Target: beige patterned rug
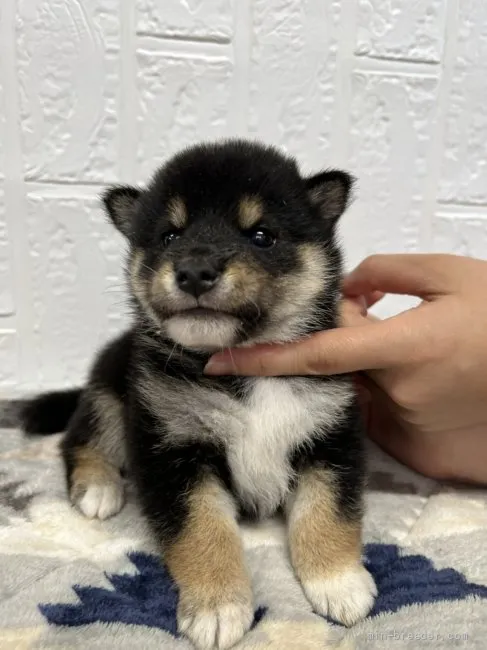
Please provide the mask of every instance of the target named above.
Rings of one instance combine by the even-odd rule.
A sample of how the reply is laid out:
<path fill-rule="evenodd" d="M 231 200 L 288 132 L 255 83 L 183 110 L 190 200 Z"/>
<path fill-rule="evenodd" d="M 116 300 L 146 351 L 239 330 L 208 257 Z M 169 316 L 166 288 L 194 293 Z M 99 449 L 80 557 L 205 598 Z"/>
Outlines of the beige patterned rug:
<path fill-rule="evenodd" d="M 487 647 L 487 491 L 442 486 L 404 468 L 370 446 L 370 474 L 365 532 L 367 562 L 380 590 L 375 609 L 367 619 L 349 631 L 314 614 L 293 575 L 286 554 L 282 525 L 276 520 L 257 526 L 241 526 L 254 586 L 256 609 L 254 627 L 237 648 L 257 650 L 323 650 L 331 647 L 366 649 L 464 648 L 483 650 Z M 87 521 L 67 502 L 62 465 L 58 452 L 58 437 L 24 440 L 16 429 L 0 429 L 0 649 L 7 650 L 32 648 L 135 649 L 190 650 L 190 643 L 176 634 L 175 614 L 178 595 L 158 558 L 133 497 L 118 516 L 106 522 Z"/>

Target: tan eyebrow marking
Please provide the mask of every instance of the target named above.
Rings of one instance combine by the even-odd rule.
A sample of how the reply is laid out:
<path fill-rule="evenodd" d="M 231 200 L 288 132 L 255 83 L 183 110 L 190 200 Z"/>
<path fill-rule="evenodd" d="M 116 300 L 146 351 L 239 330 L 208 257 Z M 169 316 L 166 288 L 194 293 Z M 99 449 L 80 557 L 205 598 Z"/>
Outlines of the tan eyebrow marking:
<path fill-rule="evenodd" d="M 185 227 L 187 223 L 187 216 L 188 218 L 186 207 L 181 197 L 173 197 L 169 202 L 167 209 L 168 216 L 169 220 L 174 227 L 181 229 Z"/>
<path fill-rule="evenodd" d="M 254 196 L 246 196 L 241 199 L 239 206 L 239 223 L 242 229 L 246 230 L 251 228 L 257 224 L 262 219 L 263 213 L 263 205 L 260 199 Z"/>

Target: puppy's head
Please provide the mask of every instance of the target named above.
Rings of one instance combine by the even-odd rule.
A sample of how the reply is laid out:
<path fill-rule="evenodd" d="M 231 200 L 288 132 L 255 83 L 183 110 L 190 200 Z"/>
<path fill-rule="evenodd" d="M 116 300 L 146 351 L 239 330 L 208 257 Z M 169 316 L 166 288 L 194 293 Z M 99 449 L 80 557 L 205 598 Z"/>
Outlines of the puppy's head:
<path fill-rule="evenodd" d="M 109 217 L 130 243 L 129 284 L 139 310 L 169 339 L 187 348 L 210 351 L 228 346 L 267 341 L 285 341 L 326 326 L 334 316 L 340 271 L 340 256 L 334 241 L 335 224 L 347 206 L 352 182 L 349 175 L 340 171 L 326 171 L 307 178 L 301 175 L 294 160 L 269 147 L 244 141 L 228 141 L 224 143 L 199 145 L 179 153 L 157 172 L 146 189 L 115 187 L 105 192 L 104 201 Z"/>

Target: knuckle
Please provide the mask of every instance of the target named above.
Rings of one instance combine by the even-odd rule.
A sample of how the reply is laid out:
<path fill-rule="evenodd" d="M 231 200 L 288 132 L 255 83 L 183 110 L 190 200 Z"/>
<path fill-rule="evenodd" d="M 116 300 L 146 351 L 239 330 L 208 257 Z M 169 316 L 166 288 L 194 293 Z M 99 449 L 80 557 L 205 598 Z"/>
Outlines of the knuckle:
<path fill-rule="evenodd" d="M 292 366 L 295 374 L 303 374 L 313 375 L 324 374 L 325 367 L 329 365 L 328 361 L 330 351 L 329 346 L 325 346 L 326 336 L 326 332 L 322 332 L 311 336 L 296 347 L 292 359 Z"/>
<path fill-rule="evenodd" d="M 374 254 L 365 258 L 361 263 L 359 267 L 362 271 L 366 273 L 375 269 L 381 264 L 382 264 L 386 256 L 383 254 Z"/>
<path fill-rule="evenodd" d="M 359 301 L 349 299 L 341 301 L 339 313 L 339 324 L 341 327 L 345 327 L 362 324 L 365 317 L 363 308 Z"/>
<path fill-rule="evenodd" d="M 337 366 L 333 351 L 329 350 L 326 351 L 320 348 L 321 347 L 317 345 L 309 349 L 309 354 L 307 354 L 304 364 L 306 369 L 306 373 L 312 375 L 326 375 L 333 374 Z"/>
<path fill-rule="evenodd" d="M 315 357 L 310 357 L 306 359 L 304 366 L 305 374 L 312 375 L 330 374 L 330 363 L 326 364 L 320 356 L 316 355 Z"/>
<path fill-rule="evenodd" d="M 255 373 L 259 376 L 264 376 L 272 374 L 273 368 L 272 359 L 267 355 L 258 355 L 255 360 Z"/>
<path fill-rule="evenodd" d="M 428 271 L 434 279 L 436 283 L 439 287 L 450 288 L 452 289 L 458 285 L 460 279 L 463 275 L 465 270 L 465 259 L 450 253 L 439 253 L 428 256 L 427 261 Z"/>

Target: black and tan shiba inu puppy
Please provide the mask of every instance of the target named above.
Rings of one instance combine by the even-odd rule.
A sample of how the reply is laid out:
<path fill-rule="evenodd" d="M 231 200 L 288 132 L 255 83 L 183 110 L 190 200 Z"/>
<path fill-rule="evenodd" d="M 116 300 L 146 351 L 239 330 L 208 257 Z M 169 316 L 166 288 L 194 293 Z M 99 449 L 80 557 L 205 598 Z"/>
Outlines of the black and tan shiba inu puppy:
<path fill-rule="evenodd" d="M 290 559 L 314 610 L 350 625 L 366 615 L 374 602 L 375 584 L 361 561 L 361 528 L 364 457 L 359 409 L 349 377 L 215 378 L 202 374 L 211 352 L 231 346 L 290 341 L 336 325 L 342 259 L 335 238 L 335 227 L 348 202 L 352 179 L 342 171 L 329 171 L 303 178 L 294 161 L 272 148 L 249 142 L 234 141 L 193 147 L 175 156 L 156 174 L 146 189 L 114 187 L 103 198 L 109 217 L 129 241 L 127 276 L 134 307 L 133 328 L 101 351 L 83 391 L 45 395 L 31 401 L 23 411 L 24 428 L 31 433 L 60 430 L 71 419 L 62 445 L 71 499 L 86 516 L 103 518 L 119 512 L 124 500 L 121 470 L 126 467 L 135 480 L 143 509 L 160 544 L 162 555 L 179 589 L 178 627 L 200 648 L 229 648 L 250 628 L 253 618 L 252 592 L 237 524 L 240 515 L 266 517 L 282 509 L 288 521 Z"/>

